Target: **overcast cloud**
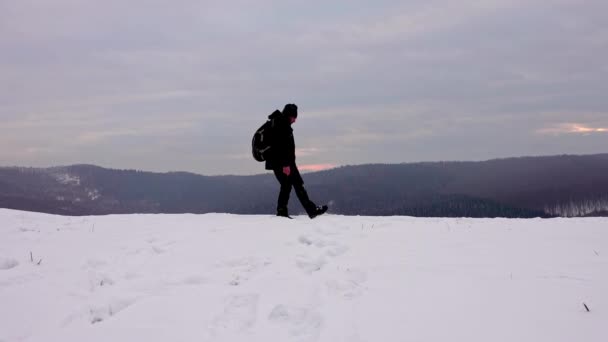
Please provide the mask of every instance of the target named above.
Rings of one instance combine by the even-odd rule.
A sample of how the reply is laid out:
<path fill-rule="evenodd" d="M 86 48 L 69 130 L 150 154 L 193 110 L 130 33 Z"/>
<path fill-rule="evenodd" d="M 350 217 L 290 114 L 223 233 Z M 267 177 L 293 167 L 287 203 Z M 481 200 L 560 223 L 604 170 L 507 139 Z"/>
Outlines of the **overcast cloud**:
<path fill-rule="evenodd" d="M 45 166 L 88 163 L 109 167 L 159 171 L 180 170 L 208 174 L 250 174 L 263 172 L 263 167 L 250 157 L 251 134 L 272 111 L 291 101 L 299 105 L 299 120 L 294 126 L 299 164 L 307 171 L 347 164 L 407 162 L 429 160 L 477 160 L 508 156 L 608 152 L 608 2 L 603 0 L 377 1 L 257 1 L 59 0 L 0 0 L 0 165 Z"/>

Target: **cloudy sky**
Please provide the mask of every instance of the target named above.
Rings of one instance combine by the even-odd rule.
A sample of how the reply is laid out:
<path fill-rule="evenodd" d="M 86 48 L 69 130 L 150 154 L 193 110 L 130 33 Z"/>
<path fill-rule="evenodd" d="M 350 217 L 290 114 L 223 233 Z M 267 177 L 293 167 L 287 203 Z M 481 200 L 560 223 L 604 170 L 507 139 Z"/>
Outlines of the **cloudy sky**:
<path fill-rule="evenodd" d="M 182 170 L 210 175 L 263 173 L 263 165 L 255 162 L 250 155 L 251 135 L 272 111 L 291 101 L 299 105 L 299 121 L 294 125 L 299 165 L 308 171 L 336 165 L 444 160 L 477 160 L 524 155 L 608 153 L 608 0 L 500 0 L 324 1 L 254 0 L 250 1 L 158 0 L 0 0 L 0 165 L 46 166 L 88 163 L 109 167 L 161 171 Z"/>

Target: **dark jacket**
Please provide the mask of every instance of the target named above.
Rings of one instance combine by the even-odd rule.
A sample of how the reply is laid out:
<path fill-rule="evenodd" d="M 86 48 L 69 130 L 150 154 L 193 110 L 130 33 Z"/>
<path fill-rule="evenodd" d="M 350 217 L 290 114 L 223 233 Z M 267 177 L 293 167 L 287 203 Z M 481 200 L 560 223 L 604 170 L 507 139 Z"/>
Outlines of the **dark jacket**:
<path fill-rule="evenodd" d="M 266 161 L 265 169 L 270 170 L 287 166 L 295 165 L 295 143 L 293 135 L 293 131 L 288 117 L 284 116 L 281 112 L 277 110 L 271 114 L 268 118 L 272 120 L 273 138 L 272 146 L 270 150 L 270 154 Z"/>

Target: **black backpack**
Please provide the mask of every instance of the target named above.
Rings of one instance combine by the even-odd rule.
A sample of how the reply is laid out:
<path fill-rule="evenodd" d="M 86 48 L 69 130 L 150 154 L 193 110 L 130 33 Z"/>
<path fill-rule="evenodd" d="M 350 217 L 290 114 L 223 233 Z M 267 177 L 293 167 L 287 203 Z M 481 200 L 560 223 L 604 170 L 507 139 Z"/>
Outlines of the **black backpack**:
<path fill-rule="evenodd" d="M 271 152 L 273 137 L 274 119 L 268 119 L 260 128 L 256 130 L 253 136 L 252 143 L 252 154 L 254 159 L 259 162 L 262 162 L 267 160 Z"/>

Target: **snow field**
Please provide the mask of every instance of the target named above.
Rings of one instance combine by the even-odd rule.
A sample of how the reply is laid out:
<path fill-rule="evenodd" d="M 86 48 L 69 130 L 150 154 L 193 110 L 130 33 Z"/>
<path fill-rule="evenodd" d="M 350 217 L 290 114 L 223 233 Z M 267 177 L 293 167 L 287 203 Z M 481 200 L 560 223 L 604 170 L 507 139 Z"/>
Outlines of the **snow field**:
<path fill-rule="evenodd" d="M 221 214 L 195 215 L 117 215 L 93 217 L 65 217 L 0 209 L 0 341 L 358 341 L 608 341 L 608 218 L 546 220 L 413 218 L 409 217 L 351 217 L 327 215 L 310 221 L 306 216 L 290 220 L 269 216 L 245 216 Z"/>

